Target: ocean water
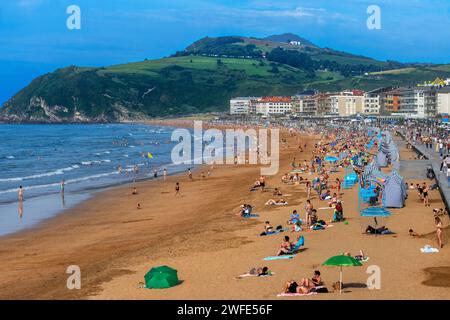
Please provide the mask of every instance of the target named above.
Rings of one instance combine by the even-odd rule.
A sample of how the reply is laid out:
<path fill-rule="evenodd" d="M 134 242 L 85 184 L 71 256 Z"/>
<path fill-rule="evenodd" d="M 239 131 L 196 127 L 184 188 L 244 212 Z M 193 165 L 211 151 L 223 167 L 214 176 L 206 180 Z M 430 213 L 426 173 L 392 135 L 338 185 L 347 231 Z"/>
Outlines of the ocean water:
<path fill-rule="evenodd" d="M 176 166 L 171 163 L 171 152 L 176 142 L 170 141 L 173 128 L 160 126 L 152 126 L 140 124 L 112 124 L 78 125 L 0 125 L 0 235 L 19 230 L 32 225 L 59 212 L 64 209 L 86 199 L 96 190 L 123 183 L 152 178 L 154 169 L 161 177 L 163 168 L 166 168 L 169 174 L 187 170 L 188 165 Z M 18 187 L 23 186 L 25 200 L 22 208 L 18 208 Z M 61 182 L 64 178 L 64 198 L 61 196 Z M 148 151 L 154 156 L 150 160 L 147 156 Z M 122 173 L 118 170 L 121 165 Z M 137 174 L 134 168 L 138 168 Z"/>

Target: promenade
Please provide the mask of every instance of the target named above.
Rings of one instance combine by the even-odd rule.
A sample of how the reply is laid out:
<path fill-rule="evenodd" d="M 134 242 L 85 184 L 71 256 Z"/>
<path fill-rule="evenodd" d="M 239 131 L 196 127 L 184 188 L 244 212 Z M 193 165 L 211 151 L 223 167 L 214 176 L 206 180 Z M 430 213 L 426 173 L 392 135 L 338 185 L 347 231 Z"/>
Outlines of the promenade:
<path fill-rule="evenodd" d="M 441 160 L 439 153 L 435 151 L 435 147 L 434 142 L 431 149 L 425 147 L 425 145 L 418 143 L 411 143 L 412 147 L 418 154 L 423 155 L 426 159 L 428 163 L 432 168 L 435 175 L 437 184 L 438 184 L 440 193 L 448 210 L 450 207 L 450 188 L 448 188 L 447 178 L 446 173 L 440 171 Z M 401 130 L 397 130 L 397 133 L 406 141 L 405 133 Z M 426 170 L 426 168 L 423 169 Z"/>

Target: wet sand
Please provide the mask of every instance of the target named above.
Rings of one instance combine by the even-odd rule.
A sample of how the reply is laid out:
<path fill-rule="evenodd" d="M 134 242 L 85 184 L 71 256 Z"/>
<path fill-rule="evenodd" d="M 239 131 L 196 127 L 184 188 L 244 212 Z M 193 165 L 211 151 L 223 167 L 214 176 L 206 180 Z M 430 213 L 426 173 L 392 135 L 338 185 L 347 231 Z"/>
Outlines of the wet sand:
<path fill-rule="evenodd" d="M 425 238 L 413 239 L 408 236 L 409 227 L 421 234 L 431 234 L 434 229 L 432 207 L 443 207 L 438 191 L 430 192 L 431 208 L 425 208 L 420 202 L 415 192 L 411 192 L 405 208 L 392 210 L 393 216 L 381 221 L 398 234 L 374 237 L 362 234 L 370 219 L 360 217 L 357 208 L 357 188 L 343 190 L 344 212 L 350 224 L 336 223 L 325 231 L 286 232 L 292 239 L 301 234 L 305 236 L 305 249 L 292 260 L 264 262 L 263 257 L 276 254 L 283 235 L 260 237 L 264 220 L 270 220 L 273 226 L 286 223 L 293 209 L 297 209 L 303 218 L 306 195 L 304 186 L 283 186 L 279 178 L 288 168 L 294 156 L 298 160 L 309 159 L 313 138 L 304 136 L 300 140 L 303 145 L 308 140 L 308 150 L 301 154 L 297 151 L 298 138 L 288 138 L 290 147 L 281 149 L 281 168 L 277 176 L 267 178 L 267 185 L 280 187 L 282 192 L 292 196 L 286 197 L 289 206 L 265 207 L 264 203 L 273 196 L 271 192 L 250 192 L 249 188 L 260 175 L 259 166 L 216 166 L 209 178 L 202 180 L 197 170 L 192 183 L 186 176 L 171 177 L 166 181 L 137 183 L 139 195 L 131 195 L 132 186 L 118 187 L 98 194 L 93 198 L 31 230 L 0 238 L 0 287 L 0 298 L 9 299 L 29 298 L 36 299 L 275 299 L 287 280 L 310 277 L 315 269 L 319 269 L 328 289 L 339 277 L 339 269 L 319 266 L 329 257 L 346 251 L 356 255 L 361 248 L 370 258 L 364 266 L 344 269 L 344 282 L 347 286 L 342 295 L 334 292 L 292 299 L 450 299 L 449 288 L 426 285 L 430 274 L 424 269 L 447 266 L 450 257 L 447 238 L 445 247 L 438 254 L 422 254 L 419 249 L 426 244 L 436 245 L 436 240 Z M 169 265 L 177 269 L 182 283 L 168 290 L 151 290 L 139 288 L 145 274 L 152 266 Z M 70 265 L 80 265 L 82 284 L 81 290 L 67 290 L 66 285 L 66 268 Z M 370 290 L 365 288 L 369 264 L 381 267 L 381 290 Z M 266 265 L 275 273 L 273 277 L 234 279 L 254 267 Z M 260 217 L 256 219 L 241 219 L 235 216 L 241 203 L 252 203 Z M 331 219 L 331 210 L 318 210 L 319 219 Z M 174 197 L 174 181 L 180 181 L 182 197 Z M 312 201 L 315 207 L 326 207 L 325 203 L 314 197 Z M 335 176 L 344 177 L 342 168 Z M 135 209 L 138 202 L 143 206 L 141 210 Z M 444 225 L 450 224 L 446 216 Z"/>

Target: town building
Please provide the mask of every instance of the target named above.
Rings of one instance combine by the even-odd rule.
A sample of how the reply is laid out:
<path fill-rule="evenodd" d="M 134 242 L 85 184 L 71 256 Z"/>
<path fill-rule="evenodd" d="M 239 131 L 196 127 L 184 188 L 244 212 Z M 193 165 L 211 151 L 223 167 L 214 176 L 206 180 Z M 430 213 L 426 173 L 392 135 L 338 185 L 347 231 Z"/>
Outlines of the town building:
<path fill-rule="evenodd" d="M 450 86 L 449 86 L 437 90 L 436 94 L 437 94 L 436 100 L 437 102 L 437 114 L 442 115 L 450 115 Z"/>
<path fill-rule="evenodd" d="M 364 99 L 364 92 L 360 90 L 354 90 L 350 91 L 345 91 L 340 93 L 336 95 L 331 96 L 331 113 L 335 115 L 343 116 L 350 116 L 362 113 L 363 109 Z"/>
<path fill-rule="evenodd" d="M 242 115 L 252 113 L 251 106 L 252 101 L 256 100 L 259 98 L 251 97 L 238 97 L 230 100 L 230 114 L 235 115 Z"/>
<path fill-rule="evenodd" d="M 267 116 L 270 115 L 280 115 L 287 114 L 292 112 L 292 97 L 264 97 L 256 101 L 256 114 Z"/>
<path fill-rule="evenodd" d="M 377 115 L 381 113 L 385 108 L 384 104 L 386 92 L 392 90 L 392 87 L 382 87 L 384 88 L 379 88 L 365 93 L 364 96 L 363 109 L 362 113 L 368 115 Z"/>

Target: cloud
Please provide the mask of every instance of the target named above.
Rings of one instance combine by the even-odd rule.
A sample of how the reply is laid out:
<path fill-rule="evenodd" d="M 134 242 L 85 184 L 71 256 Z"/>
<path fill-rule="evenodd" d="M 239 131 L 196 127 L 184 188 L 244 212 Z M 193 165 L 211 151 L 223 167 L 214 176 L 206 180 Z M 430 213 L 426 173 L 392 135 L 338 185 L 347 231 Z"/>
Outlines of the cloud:
<path fill-rule="evenodd" d="M 17 3 L 18 6 L 22 8 L 34 8 L 40 5 L 43 1 L 44 0 L 19 0 Z"/>

